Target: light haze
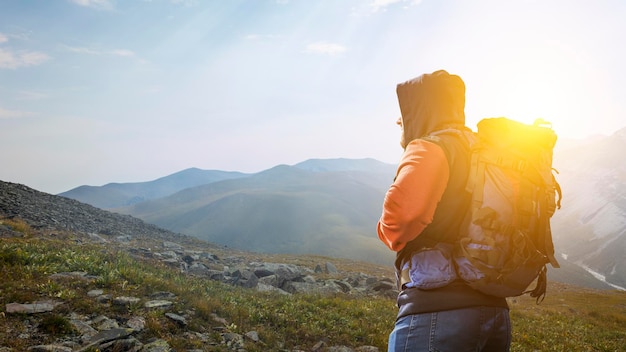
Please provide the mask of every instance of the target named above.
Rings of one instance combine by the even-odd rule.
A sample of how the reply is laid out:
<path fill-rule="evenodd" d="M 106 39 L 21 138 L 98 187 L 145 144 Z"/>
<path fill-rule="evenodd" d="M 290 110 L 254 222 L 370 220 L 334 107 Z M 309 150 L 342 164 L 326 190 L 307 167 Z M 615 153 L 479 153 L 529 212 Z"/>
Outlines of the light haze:
<path fill-rule="evenodd" d="M 0 3 L 0 180 L 21 183 L 53 195 L 81 185 L 101 185 L 111 182 L 139 182 L 152 180 L 190 167 L 254 173 L 279 164 L 294 164 L 310 158 L 372 158 L 395 164 L 400 156 L 396 84 L 426 72 L 443 69 L 461 76 L 467 84 L 466 120 L 472 129 L 481 117 L 507 116 L 528 123 L 539 117 L 551 121 L 561 139 L 611 134 L 626 125 L 626 46 L 626 1 L 528 0 L 498 1 L 470 0 L 377 1 L 337 0 L 245 0 L 241 1 L 145 0 L 7 0 Z"/>

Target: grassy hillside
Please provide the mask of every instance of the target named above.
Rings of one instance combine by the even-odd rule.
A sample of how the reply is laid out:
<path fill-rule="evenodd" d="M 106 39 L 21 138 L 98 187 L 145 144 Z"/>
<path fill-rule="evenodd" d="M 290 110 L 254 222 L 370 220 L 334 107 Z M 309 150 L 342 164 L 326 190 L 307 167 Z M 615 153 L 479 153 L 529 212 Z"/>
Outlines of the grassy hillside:
<path fill-rule="evenodd" d="M 18 351 L 35 344 L 51 343 L 76 333 L 69 323 L 71 314 L 92 316 L 116 314 L 123 316 L 143 316 L 147 328 L 141 332 L 143 339 L 156 338 L 166 340 L 174 350 L 197 349 L 208 351 L 225 351 L 225 346 L 194 338 L 195 333 L 210 333 L 217 328 L 242 334 L 252 330 L 257 331 L 261 342 L 247 341 L 245 347 L 247 351 L 309 350 L 322 339 L 330 345 L 360 346 L 371 345 L 385 351 L 387 337 L 393 323 L 396 310 L 394 299 L 379 297 L 330 296 L 300 294 L 288 296 L 254 291 L 183 275 L 179 270 L 148 259 L 138 259 L 119 249 L 101 244 L 88 244 L 70 234 L 57 234 L 54 238 L 36 236 L 29 226 L 15 220 L 4 220 L 4 224 L 23 232 L 23 238 L 4 238 L 0 240 L 0 304 L 51 299 L 63 302 L 61 308 L 52 312 L 27 317 L 20 315 L 0 313 L 0 345 Z M 546 300 L 539 306 L 529 296 L 510 299 L 513 328 L 513 351 L 624 351 L 626 347 L 626 292 L 597 291 L 550 283 Z M 148 310 L 132 305 L 123 310 L 105 305 L 95 305 L 86 293 L 94 289 L 105 289 L 114 296 L 144 296 L 153 291 L 171 291 L 178 297 L 175 310 L 189 312 L 191 318 L 186 327 L 173 324 L 158 310 Z M 340 271 L 372 272 L 376 274 L 390 270 L 385 267 L 345 260 L 336 262 Z M 53 281 L 49 277 L 53 273 L 83 271 L 97 278 L 92 281 L 71 280 Z M 299 266 L 307 263 L 307 257 L 272 256 L 270 260 L 297 261 Z M 23 334 L 26 321 L 38 328 L 39 334 Z M 221 322 L 216 321 L 215 316 L 221 317 Z"/>

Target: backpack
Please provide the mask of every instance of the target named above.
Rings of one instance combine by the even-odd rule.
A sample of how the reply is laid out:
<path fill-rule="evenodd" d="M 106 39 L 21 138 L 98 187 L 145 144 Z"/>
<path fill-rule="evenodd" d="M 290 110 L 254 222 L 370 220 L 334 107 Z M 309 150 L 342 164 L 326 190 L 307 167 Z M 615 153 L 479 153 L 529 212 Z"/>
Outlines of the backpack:
<path fill-rule="evenodd" d="M 458 276 L 474 289 L 493 296 L 504 297 L 518 296 L 528 292 L 539 303 L 545 296 L 547 281 L 547 263 L 556 268 L 560 267 L 554 256 L 550 219 L 560 204 L 562 197 L 560 187 L 553 174 L 552 161 L 553 150 L 557 137 L 549 124 L 542 120 L 535 121 L 532 126 L 503 117 L 482 119 L 477 126 L 477 133 L 470 133 L 470 170 L 466 188 L 471 194 L 471 202 L 462 227 L 459 240 L 454 249 L 454 259 Z M 533 290 L 526 290 L 536 279 L 537 283 Z"/>

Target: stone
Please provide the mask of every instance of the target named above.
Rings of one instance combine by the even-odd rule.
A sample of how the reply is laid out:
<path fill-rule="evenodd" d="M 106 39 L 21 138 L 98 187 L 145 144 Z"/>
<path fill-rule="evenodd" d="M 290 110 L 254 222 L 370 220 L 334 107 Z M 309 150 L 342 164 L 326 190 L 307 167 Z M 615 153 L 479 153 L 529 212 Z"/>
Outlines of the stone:
<path fill-rule="evenodd" d="M 192 263 L 188 268 L 186 273 L 198 276 L 209 276 L 210 272 L 210 270 L 204 265 L 200 263 Z"/>
<path fill-rule="evenodd" d="M 176 295 L 170 292 L 162 291 L 158 291 L 153 293 L 149 296 L 153 299 L 157 300 L 168 299 L 172 299 L 176 298 Z"/>
<path fill-rule="evenodd" d="M 78 331 L 82 338 L 86 339 L 90 339 L 90 338 L 98 333 L 98 331 L 84 321 L 77 319 L 71 319 L 70 322 L 75 329 L 77 331 Z"/>
<path fill-rule="evenodd" d="M 101 296 L 104 292 L 103 290 L 99 289 L 94 289 L 96 290 L 91 290 L 86 294 L 90 297 L 94 297 Z"/>
<path fill-rule="evenodd" d="M 119 306 L 129 306 L 129 305 L 138 303 L 142 299 L 135 297 L 120 296 L 114 298 L 111 303 L 114 305 Z"/>
<path fill-rule="evenodd" d="M 168 308 L 172 306 L 173 302 L 166 300 L 152 300 L 144 303 L 144 307 L 147 308 Z"/>
<path fill-rule="evenodd" d="M 330 352 L 353 352 L 355 351 L 351 348 L 346 346 L 331 346 L 327 348 L 327 351 Z"/>
<path fill-rule="evenodd" d="M 134 330 L 135 331 L 140 331 L 144 330 L 146 322 L 144 317 L 138 316 L 133 316 L 126 322 L 126 326 Z"/>
<path fill-rule="evenodd" d="M 165 316 L 171 320 L 182 326 L 186 326 L 187 324 L 187 322 L 185 318 L 177 314 L 171 313 L 165 313 Z"/>
<path fill-rule="evenodd" d="M 328 274 L 337 274 L 338 272 L 337 267 L 336 269 L 335 265 L 330 262 L 326 262 L 325 267 L 325 272 Z"/>
<path fill-rule="evenodd" d="M 58 345 L 36 345 L 38 346 L 34 346 L 28 347 L 28 349 L 27 350 L 31 352 L 72 352 L 72 348 Z"/>
<path fill-rule="evenodd" d="M 163 243 L 163 247 L 167 249 L 174 250 L 182 251 L 183 249 L 182 245 L 179 244 L 174 242 L 168 241 L 164 241 Z"/>
<path fill-rule="evenodd" d="M 116 329 L 105 330 L 100 332 L 92 337 L 90 341 L 93 343 L 102 343 L 114 340 L 126 338 L 126 337 L 131 335 L 135 330 L 128 328 L 114 328 Z"/>
<path fill-rule="evenodd" d="M 223 333 L 222 336 L 224 340 L 226 345 L 231 348 L 240 348 L 244 346 L 244 339 L 242 335 L 234 333 Z"/>
<path fill-rule="evenodd" d="M 75 271 L 76 272 L 64 272 L 52 274 L 49 277 L 54 280 L 63 279 L 76 279 L 84 281 L 93 281 L 98 278 L 97 277 L 88 275 L 88 273 Z"/>
<path fill-rule="evenodd" d="M 110 294 L 104 294 L 96 297 L 96 301 L 99 303 L 104 303 L 102 304 L 108 303 L 111 301 L 112 297 Z"/>
<path fill-rule="evenodd" d="M 161 339 L 157 339 L 157 340 L 151 342 L 143 346 L 142 352 L 168 352 L 172 351 L 171 347 L 169 345 L 166 341 Z"/>
<path fill-rule="evenodd" d="M 290 293 L 274 286 L 261 283 L 257 283 L 256 290 L 260 292 L 274 292 L 279 293 L 285 295 L 291 295 Z"/>
<path fill-rule="evenodd" d="M 255 331 L 249 331 L 243 336 L 246 338 L 256 343 L 260 341 L 258 333 Z"/>
<path fill-rule="evenodd" d="M 93 319 L 92 322 L 93 325 L 97 330 L 102 331 L 110 330 L 119 328 L 119 325 L 117 321 L 113 319 L 111 319 L 105 316 L 101 315 Z"/>
<path fill-rule="evenodd" d="M 51 301 L 36 301 L 30 304 L 10 303 L 5 305 L 5 312 L 9 314 L 15 313 L 22 314 L 32 314 L 43 313 L 53 311 L 55 307 L 62 303 Z"/>

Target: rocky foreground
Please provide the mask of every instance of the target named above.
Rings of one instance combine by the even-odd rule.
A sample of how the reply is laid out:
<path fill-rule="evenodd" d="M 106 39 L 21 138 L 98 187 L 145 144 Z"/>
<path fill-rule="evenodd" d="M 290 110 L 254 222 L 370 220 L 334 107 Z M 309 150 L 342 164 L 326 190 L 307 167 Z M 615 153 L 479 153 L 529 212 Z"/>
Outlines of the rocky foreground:
<path fill-rule="evenodd" d="M 72 240 L 112 246 L 142 260 L 162 263 L 188 275 L 261 292 L 271 291 L 287 296 L 302 293 L 361 295 L 372 295 L 394 297 L 397 293 L 393 280 L 386 275 L 374 275 L 356 271 L 339 271 L 332 259 L 315 257 L 290 263 L 281 262 L 280 257 L 241 252 L 217 246 L 147 224 L 138 219 L 105 211 L 70 199 L 39 192 L 22 185 L 0 181 L 0 220 L 17 218 L 26 221 L 40 236 L 61 237 L 72 232 Z M 28 346 L 29 351 L 172 351 L 165 340 L 142 341 L 138 338 L 146 323 L 142 316 L 89 315 L 64 312 L 74 331 L 80 332 L 53 344 Z M 158 309 L 166 311 L 165 316 L 192 338 L 204 341 L 207 346 L 216 346 L 229 350 L 245 351 L 243 347 L 246 340 L 263 344 L 254 330 L 241 335 L 229 332 L 229 322 L 215 314 L 213 318 L 219 324 L 210 335 L 187 329 L 188 312 L 172 311 L 177 296 L 170 292 L 153 292 L 141 297 L 114 296 L 103 290 L 91 290 L 87 293 L 93 300 L 93 304 L 148 310 Z M 31 302 L 7 302 L 2 313 L 8 315 L 20 314 L 28 317 L 53 311 L 64 302 L 50 300 Z M 98 279 L 85 272 L 52 273 L 50 280 L 90 281 Z M 311 350 L 318 351 L 378 351 L 374 346 L 362 346 L 354 349 L 346 346 L 327 346 L 326 341 L 321 341 Z M 18 335 L 12 337 L 26 340 L 42 334 L 39 327 L 25 319 Z M 24 236 L 21 232 L 0 222 L 0 237 Z M 14 351 L 8 347 L 0 341 L 0 352 Z M 216 332 L 221 339 L 214 338 Z"/>

